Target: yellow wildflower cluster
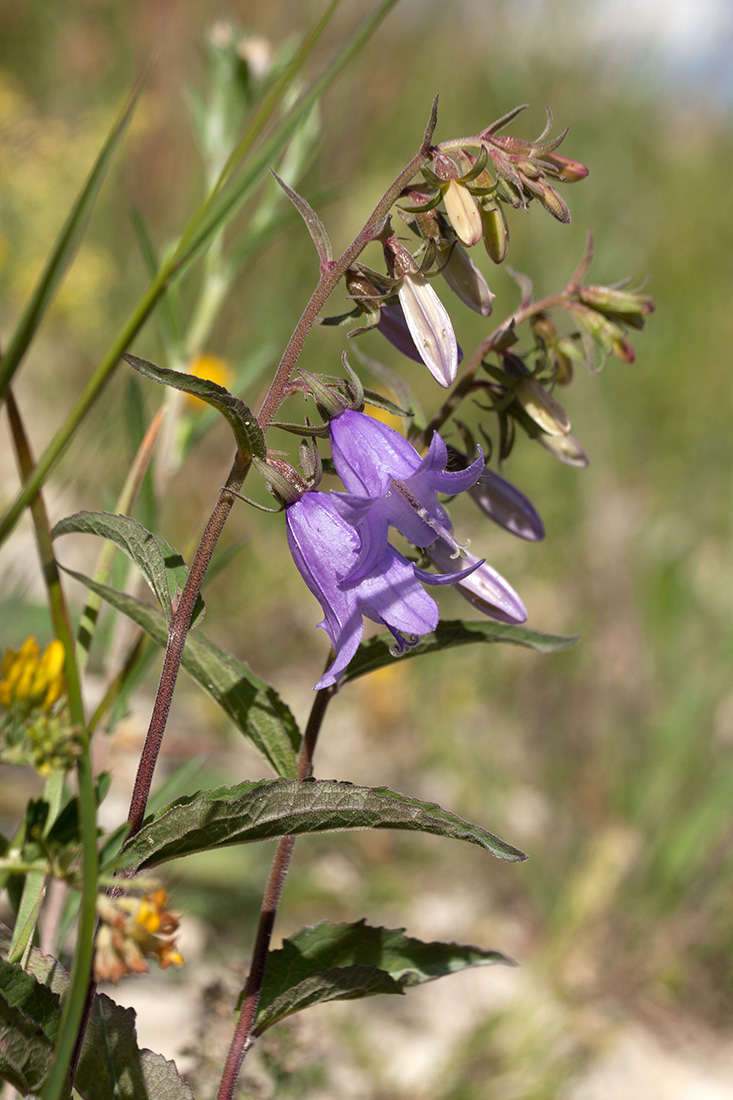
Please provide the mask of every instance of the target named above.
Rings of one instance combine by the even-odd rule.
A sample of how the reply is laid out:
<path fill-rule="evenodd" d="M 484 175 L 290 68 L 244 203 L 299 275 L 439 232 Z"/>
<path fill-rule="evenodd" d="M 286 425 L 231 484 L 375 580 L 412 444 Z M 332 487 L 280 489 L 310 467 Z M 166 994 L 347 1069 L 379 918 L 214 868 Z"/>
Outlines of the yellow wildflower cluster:
<path fill-rule="evenodd" d="M 101 922 L 95 946 L 94 979 L 116 982 L 125 975 L 146 972 L 149 968 L 147 958 L 156 958 L 160 967 L 164 969 L 171 965 L 181 966 L 185 961 L 176 947 L 174 934 L 179 926 L 178 917 L 167 908 L 168 897 L 164 889 L 160 888 L 139 898 L 130 895 L 113 899 L 105 895 L 98 898 L 97 909 Z"/>
<path fill-rule="evenodd" d="M 17 652 L 8 649 L 3 656 L 0 666 L 0 704 L 7 710 L 18 704 L 25 708 L 39 708 L 47 712 L 64 692 L 63 668 L 64 662 L 64 649 L 62 643 L 55 639 L 46 648 L 42 656 L 38 645 L 34 637 L 29 637 Z"/>
<path fill-rule="evenodd" d="M 64 697 L 65 685 L 63 673 L 64 649 L 61 641 L 53 640 L 42 654 L 35 638 L 29 637 L 17 652 L 9 649 L 4 654 L 0 663 L 0 706 L 6 713 L 0 720 L 0 763 L 32 766 L 42 775 L 46 776 L 57 770 L 68 771 L 81 751 L 81 741 L 71 728 L 66 708 L 54 706 Z"/>

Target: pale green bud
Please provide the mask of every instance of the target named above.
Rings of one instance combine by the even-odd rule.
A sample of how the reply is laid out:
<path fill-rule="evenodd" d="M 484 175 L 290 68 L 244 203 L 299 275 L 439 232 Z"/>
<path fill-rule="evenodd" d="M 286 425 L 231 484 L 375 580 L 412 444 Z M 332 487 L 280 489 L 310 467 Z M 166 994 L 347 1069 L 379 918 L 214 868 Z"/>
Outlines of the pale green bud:
<path fill-rule="evenodd" d="M 456 241 L 451 244 L 446 244 L 438 250 L 437 257 L 440 273 L 453 292 L 470 308 L 484 317 L 491 316 L 494 297 L 485 278 L 461 244 Z"/>
<path fill-rule="evenodd" d="M 454 179 L 450 179 L 443 189 L 443 199 L 447 215 L 458 238 L 466 247 L 471 247 L 478 243 L 482 236 L 482 224 L 478 205 L 474 197 L 465 185 Z"/>

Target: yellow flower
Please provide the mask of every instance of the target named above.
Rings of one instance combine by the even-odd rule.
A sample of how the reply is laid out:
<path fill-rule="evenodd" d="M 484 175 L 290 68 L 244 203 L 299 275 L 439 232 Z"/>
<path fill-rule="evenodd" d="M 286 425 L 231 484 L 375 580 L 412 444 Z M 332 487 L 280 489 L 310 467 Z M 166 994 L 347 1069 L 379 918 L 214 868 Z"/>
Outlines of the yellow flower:
<path fill-rule="evenodd" d="M 234 374 L 230 366 L 224 359 L 210 354 L 202 353 L 192 357 L 188 364 L 187 372 L 197 377 L 211 381 L 228 389 L 234 378 Z M 192 409 L 199 411 L 207 404 L 191 394 L 186 394 L 185 399 Z"/>
<path fill-rule="evenodd" d="M 177 915 L 167 909 L 168 897 L 164 889 L 159 888 L 139 898 L 131 895 L 113 899 L 103 895 L 97 899 L 97 910 L 101 920 L 101 926 L 96 941 L 94 967 L 95 980 L 117 981 L 126 974 L 146 972 L 149 968 L 146 958 L 156 958 L 159 966 L 164 969 L 171 965 L 183 966 L 184 959 L 176 947 L 174 933 L 178 930 L 179 922 Z"/>
<path fill-rule="evenodd" d="M 16 652 L 9 649 L 5 653 L 0 664 L 0 704 L 7 710 L 14 704 L 19 704 L 27 708 L 39 708 L 47 712 L 64 692 L 63 668 L 64 660 L 64 648 L 60 641 L 52 640 L 41 657 L 39 647 L 34 637 L 29 637 Z"/>

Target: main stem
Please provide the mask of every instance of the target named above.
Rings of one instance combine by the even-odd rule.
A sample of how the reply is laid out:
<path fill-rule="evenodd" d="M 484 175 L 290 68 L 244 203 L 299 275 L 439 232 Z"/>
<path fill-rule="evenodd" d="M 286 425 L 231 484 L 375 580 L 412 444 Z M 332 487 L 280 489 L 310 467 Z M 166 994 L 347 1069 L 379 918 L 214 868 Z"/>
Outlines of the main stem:
<path fill-rule="evenodd" d="M 202 583 L 220 535 L 248 471 L 250 463 L 237 456 L 199 544 L 182 594 L 170 622 L 168 642 L 157 694 L 133 789 L 128 817 L 130 828 L 129 836 L 135 835 L 142 825 L 155 767 L 167 721 L 185 643 Z"/>
<path fill-rule="evenodd" d="M 263 984 L 270 942 L 285 880 L 290 864 L 296 837 L 287 835 L 279 840 L 265 889 L 249 974 L 242 995 L 242 1005 L 239 1018 L 225 1064 L 216 1100 L 231 1100 L 244 1058 L 256 1039 L 253 1030 Z M 318 691 L 310 714 L 299 756 L 297 777 L 301 781 L 311 775 L 314 752 L 319 732 L 329 703 L 336 690 L 332 687 Z"/>

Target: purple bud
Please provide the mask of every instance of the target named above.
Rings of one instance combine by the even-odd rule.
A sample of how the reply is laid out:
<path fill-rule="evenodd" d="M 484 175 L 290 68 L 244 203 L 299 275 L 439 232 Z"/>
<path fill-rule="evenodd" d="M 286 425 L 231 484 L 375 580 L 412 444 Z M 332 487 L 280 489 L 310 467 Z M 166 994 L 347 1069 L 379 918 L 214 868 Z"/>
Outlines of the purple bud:
<path fill-rule="evenodd" d="M 490 469 L 485 468 L 477 483 L 467 491 L 474 502 L 485 515 L 498 525 L 514 535 L 529 541 L 538 541 L 544 539 L 545 531 L 541 518 L 529 500 L 511 483 Z"/>
<path fill-rule="evenodd" d="M 464 598 L 484 614 L 498 621 L 513 624 L 521 623 L 527 620 L 527 610 L 521 598 L 503 577 L 487 563 L 483 562 L 467 577 L 455 583 L 456 588 Z M 445 570 L 454 567 L 453 548 L 443 540 L 439 540 L 427 549 L 430 560 L 437 568 Z M 470 554 L 465 554 L 464 562 L 469 566 L 481 561 Z"/>

